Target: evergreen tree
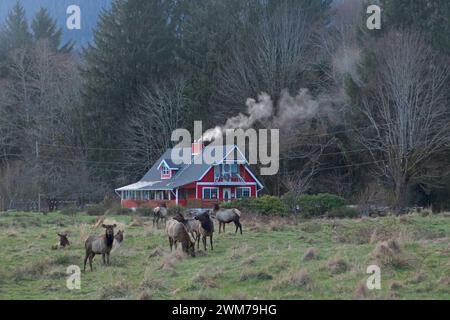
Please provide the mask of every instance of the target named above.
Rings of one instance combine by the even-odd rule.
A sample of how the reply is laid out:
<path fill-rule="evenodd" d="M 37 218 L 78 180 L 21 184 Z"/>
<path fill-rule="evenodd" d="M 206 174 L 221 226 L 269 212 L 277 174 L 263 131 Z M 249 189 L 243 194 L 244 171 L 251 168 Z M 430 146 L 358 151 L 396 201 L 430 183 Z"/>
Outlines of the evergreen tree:
<path fill-rule="evenodd" d="M 116 0 L 109 11 L 104 11 L 101 15 L 98 28 L 94 33 L 94 40 L 83 53 L 87 65 L 83 70 L 83 76 L 85 81 L 84 94 L 84 139 L 87 145 L 96 149 L 89 154 L 90 160 L 116 162 L 126 155 L 118 149 L 127 147 L 124 143 L 124 129 L 134 101 L 138 96 L 140 89 L 174 74 L 174 48 L 176 40 L 170 22 L 171 9 L 168 1 L 162 0 Z M 116 175 L 117 167 L 111 166 L 99 173 L 104 177 L 110 179 Z"/>
<path fill-rule="evenodd" d="M 34 18 L 32 22 L 31 27 L 33 31 L 34 40 L 38 41 L 42 39 L 48 39 L 50 45 L 53 51 L 57 51 L 65 53 L 70 52 L 74 46 L 74 42 L 68 42 L 60 47 L 61 43 L 62 29 L 57 27 L 56 20 L 52 19 L 48 12 L 46 8 L 41 8 L 37 13 Z"/>
<path fill-rule="evenodd" d="M 381 0 L 387 25 L 400 28 L 411 28 L 423 32 L 427 37 L 435 49 L 445 53 L 450 54 L 450 2 L 447 0 L 426 0 L 420 1 L 398 0 Z"/>
<path fill-rule="evenodd" d="M 32 37 L 29 31 L 24 9 L 18 0 L 15 5 L 7 17 L 4 25 L 0 31 L 0 77 L 4 77 L 8 72 L 8 56 L 11 51 L 18 49 L 25 49 L 27 50 L 32 42 Z"/>
<path fill-rule="evenodd" d="M 18 0 L 9 14 L 6 19 L 5 25 L 2 31 L 2 46 L 6 52 L 19 48 L 24 48 L 28 47 L 31 43 L 32 39 L 29 29 L 25 14 L 25 10 Z"/>

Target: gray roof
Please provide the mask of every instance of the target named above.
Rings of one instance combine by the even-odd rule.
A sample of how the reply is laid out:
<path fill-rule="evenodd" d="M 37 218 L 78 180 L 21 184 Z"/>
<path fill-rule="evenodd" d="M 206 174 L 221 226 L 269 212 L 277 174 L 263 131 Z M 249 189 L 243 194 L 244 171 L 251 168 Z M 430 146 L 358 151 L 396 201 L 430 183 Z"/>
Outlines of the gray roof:
<path fill-rule="evenodd" d="M 175 164 L 172 160 L 171 154 L 173 149 L 168 149 L 154 164 L 152 167 L 139 182 L 120 188 L 116 189 L 116 191 L 125 190 L 170 190 L 200 180 L 211 166 L 210 164 L 196 164 L 195 161 L 201 158 L 202 154 L 191 157 L 191 164 Z M 218 146 L 208 146 L 204 147 L 202 153 L 217 154 L 217 152 L 223 152 L 223 157 L 229 154 L 236 146 L 232 145 Z M 161 173 L 157 168 L 164 159 L 171 168 L 178 168 L 173 175 L 171 179 L 161 179 Z M 191 147 L 187 148 L 182 148 L 184 153 L 185 152 L 191 153 Z M 181 152 L 181 149 L 176 149 L 177 152 Z"/>

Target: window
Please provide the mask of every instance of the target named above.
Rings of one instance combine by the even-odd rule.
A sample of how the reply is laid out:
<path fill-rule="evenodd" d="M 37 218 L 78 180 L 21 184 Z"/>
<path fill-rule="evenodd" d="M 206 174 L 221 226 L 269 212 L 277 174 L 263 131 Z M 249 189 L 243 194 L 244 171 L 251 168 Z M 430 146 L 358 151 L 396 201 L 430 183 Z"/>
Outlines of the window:
<path fill-rule="evenodd" d="M 203 199 L 209 200 L 212 199 L 218 199 L 218 188 L 203 188 Z"/>
<path fill-rule="evenodd" d="M 250 197 L 251 191 L 250 187 L 237 187 L 236 190 L 236 198 L 246 198 Z"/>

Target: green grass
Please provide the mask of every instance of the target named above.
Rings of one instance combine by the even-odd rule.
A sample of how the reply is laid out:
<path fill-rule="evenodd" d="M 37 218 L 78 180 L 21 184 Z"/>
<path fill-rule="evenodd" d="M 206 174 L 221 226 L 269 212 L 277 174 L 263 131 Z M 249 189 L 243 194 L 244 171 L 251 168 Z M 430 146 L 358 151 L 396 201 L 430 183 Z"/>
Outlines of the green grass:
<path fill-rule="evenodd" d="M 394 217 L 347 220 L 315 220 L 297 221 L 287 218 L 273 218 L 250 216 L 243 219 L 244 235 L 234 235 L 234 226 L 228 225 L 225 234 L 215 234 L 215 251 L 199 252 L 196 258 L 187 257 L 179 253 L 170 254 L 167 240 L 162 229 L 153 229 L 150 218 L 123 216 L 107 217 L 118 222 L 125 231 L 125 239 L 121 248 L 111 254 L 111 266 L 102 266 L 100 255 L 94 259 L 94 271 L 81 274 L 81 290 L 67 290 L 66 285 L 66 268 L 73 264 L 82 266 L 84 254 L 83 235 L 103 233 L 102 229 L 91 229 L 97 218 L 81 214 L 67 216 L 56 213 L 45 215 L 34 213 L 1 213 L 0 218 L 0 299 L 137 299 L 141 298 L 162 299 L 353 299 L 357 298 L 376 299 L 450 299 L 450 217 L 443 215 Z M 393 258 L 395 262 L 382 261 L 373 254 L 377 244 L 395 238 L 401 249 Z M 377 263 L 381 268 L 381 290 L 358 290 L 367 280 L 366 267 Z M 54 250 L 50 249 L 58 240 L 56 232 L 70 232 L 71 248 Z M 302 259 L 310 247 L 315 253 L 312 259 Z M 131 227 L 130 222 L 138 218 L 144 225 Z M 346 265 L 342 268 L 332 269 L 337 261 Z"/>

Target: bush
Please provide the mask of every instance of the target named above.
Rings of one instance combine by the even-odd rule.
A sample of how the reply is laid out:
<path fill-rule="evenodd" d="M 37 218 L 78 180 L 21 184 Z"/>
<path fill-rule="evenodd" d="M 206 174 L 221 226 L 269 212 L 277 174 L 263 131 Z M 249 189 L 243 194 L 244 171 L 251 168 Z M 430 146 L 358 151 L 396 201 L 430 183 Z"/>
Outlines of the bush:
<path fill-rule="evenodd" d="M 76 215 L 77 211 L 77 208 L 74 206 L 67 206 L 60 210 L 60 213 L 64 215 Z"/>
<path fill-rule="evenodd" d="M 174 205 L 176 206 L 172 206 L 168 207 L 168 214 L 171 216 L 175 215 L 177 212 L 181 212 L 183 214 L 185 213 L 185 209 L 182 207 L 178 205 Z"/>
<path fill-rule="evenodd" d="M 103 206 L 99 205 L 91 205 L 86 208 L 86 213 L 89 215 L 94 216 L 98 216 L 103 215 L 105 210 Z"/>
<path fill-rule="evenodd" d="M 135 213 L 140 216 L 144 216 L 148 217 L 153 215 L 153 210 L 150 206 L 144 205 L 142 206 L 137 208 Z"/>
<path fill-rule="evenodd" d="M 344 206 L 344 207 L 335 208 L 331 209 L 328 213 L 328 217 L 335 218 L 356 218 L 359 216 L 359 212 L 356 209 Z"/>
<path fill-rule="evenodd" d="M 113 211 L 113 213 L 116 215 L 129 215 L 133 214 L 133 210 L 128 208 L 118 208 Z"/>
<path fill-rule="evenodd" d="M 294 208 L 298 205 L 300 210 L 300 214 L 306 218 L 321 216 L 335 209 L 344 207 L 347 204 L 345 199 L 341 197 L 331 194 L 325 193 L 321 193 L 313 195 L 304 194 L 296 198 L 292 193 L 287 193 L 282 197 L 284 205 L 287 207 Z"/>
<path fill-rule="evenodd" d="M 264 195 L 257 198 L 246 198 L 237 200 L 236 202 L 224 203 L 220 206 L 224 208 L 236 207 L 246 211 L 249 211 L 253 213 L 257 213 L 265 215 L 285 215 L 288 213 L 288 209 L 281 199 L 274 196 Z"/>

